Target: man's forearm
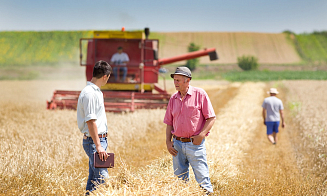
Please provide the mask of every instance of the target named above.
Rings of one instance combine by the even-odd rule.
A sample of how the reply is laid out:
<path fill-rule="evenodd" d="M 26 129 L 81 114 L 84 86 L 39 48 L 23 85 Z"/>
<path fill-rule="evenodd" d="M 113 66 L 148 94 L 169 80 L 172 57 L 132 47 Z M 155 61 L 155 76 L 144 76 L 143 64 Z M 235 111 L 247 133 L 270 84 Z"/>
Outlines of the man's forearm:
<path fill-rule="evenodd" d="M 282 120 L 282 124 L 284 121 L 284 117 L 283 110 L 280 110 L 280 115 Z"/>
<path fill-rule="evenodd" d="M 87 122 L 87 123 L 89 130 L 90 135 L 93 141 L 96 146 L 101 146 L 100 140 L 98 134 L 98 132 L 96 124 L 94 120 L 91 120 Z"/>
<path fill-rule="evenodd" d="M 172 135 L 171 131 L 173 130 L 173 126 L 169 125 L 167 125 L 166 130 L 166 142 L 170 142 L 172 137 Z"/>
<path fill-rule="evenodd" d="M 213 118 L 208 118 L 205 123 L 203 128 L 200 134 L 199 135 L 201 134 L 203 136 L 207 135 L 209 131 L 210 131 L 213 126 L 216 119 L 215 117 L 211 117 Z"/>

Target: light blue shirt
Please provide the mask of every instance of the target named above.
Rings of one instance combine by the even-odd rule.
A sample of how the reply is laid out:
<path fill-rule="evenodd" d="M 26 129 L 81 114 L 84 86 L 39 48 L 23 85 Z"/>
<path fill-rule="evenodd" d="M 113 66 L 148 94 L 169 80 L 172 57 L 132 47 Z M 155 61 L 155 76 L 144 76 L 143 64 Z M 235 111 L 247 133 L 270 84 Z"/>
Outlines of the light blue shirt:
<path fill-rule="evenodd" d="M 273 122 L 280 121 L 280 110 L 283 110 L 283 104 L 281 100 L 274 96 L 270 96 L 270 97 L 265 98 L 263 103 L 262 106 L 265 110 L 266 108 L 267 113 L 265 121 L 268 122 Z"/>
<path fill-rule="evenodd" d="M 115 53 L 112 57 L 110 61 L 113 62 L 114 62 L 115 65 L 125 65 L 127 64 L 122 62 L 127 62 L 129 61 L 129 57 L 126 53 L 122 52 L 121 54 L 117 53 Z"/>
<path fill-rule="evenodd" d="M 98 86 L 97 86 L 91 82 L 87 82 L 87 85 L 81 92 L 78 99 L 77 110 L 77 121 L 78 127 L 82 133 L 89 137 L 90 137 L 89 130 L 86 122 L 92 119 L 96 120 L 97 130 L 98 128 L 98 134 L 103 134 L 107 133 L 107 120 L 105 111 L 103 94 Z"/>

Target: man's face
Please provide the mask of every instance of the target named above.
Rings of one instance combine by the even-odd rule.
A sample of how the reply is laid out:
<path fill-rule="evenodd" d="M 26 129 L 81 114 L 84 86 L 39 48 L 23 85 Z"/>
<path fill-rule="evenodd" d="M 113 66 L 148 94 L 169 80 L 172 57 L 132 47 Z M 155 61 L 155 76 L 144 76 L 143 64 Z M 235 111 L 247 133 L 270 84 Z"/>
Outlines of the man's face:
<path fill-rule="evenodd" d="M 120 55 L 123 51 L 123 49 L 118 49 L 118 52 Z"/>
<path fill-rule="evenodd" d="M 182 92 L 186 91 L 189 85 L 189 83 L 190 79 L 184 76 L 180 75 L 174 75 L 174 84 L 177 91 L 184 91 Z"/>

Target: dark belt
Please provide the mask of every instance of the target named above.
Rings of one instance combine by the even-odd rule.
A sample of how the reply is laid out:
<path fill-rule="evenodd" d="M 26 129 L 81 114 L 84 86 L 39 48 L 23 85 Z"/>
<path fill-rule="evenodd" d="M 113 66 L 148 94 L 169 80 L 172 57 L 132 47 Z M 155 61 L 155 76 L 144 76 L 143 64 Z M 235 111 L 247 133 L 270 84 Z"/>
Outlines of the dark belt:
<path fill-rule="evenodd" d="M 190 138 L 178 137 L 174 135 L 173 134 L 173 138 L 175 138 L 175 139 L 185 143 L 188 142 L 192 142 L 193 140 L 193 138 Z"/>
<path fill-rule="evenodd" d="M 107 137 L 107 133 L 103 134 L 98 134 L 98 136 L 99 138 L 103 138 Z M 85 137 L 90 137 L 92 136 L 87 136 L 84 134 Z"/>

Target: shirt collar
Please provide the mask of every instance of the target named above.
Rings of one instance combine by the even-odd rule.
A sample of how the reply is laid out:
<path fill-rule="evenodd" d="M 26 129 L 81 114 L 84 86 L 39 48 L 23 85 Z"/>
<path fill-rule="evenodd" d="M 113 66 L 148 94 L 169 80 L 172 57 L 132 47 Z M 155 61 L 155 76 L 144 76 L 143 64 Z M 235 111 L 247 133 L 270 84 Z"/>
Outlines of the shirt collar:
<path fill-rule="evenodd" d="M 186 94 L 189 94 L 191 96 L 193 92 L 193 88 L 190 84 L 188 90 Z M 175 98 L 181 98 L 181 96 L 179 92 L 178 91 L 175 95 Z"/>
<path fill-rule="evenodd" d="M 99 91 L 100 91 L 100 88 L 96 85 L 93 83 L 88 81 L 87 84 L 88 85 L 90 85 L 94 90 Z"/>

